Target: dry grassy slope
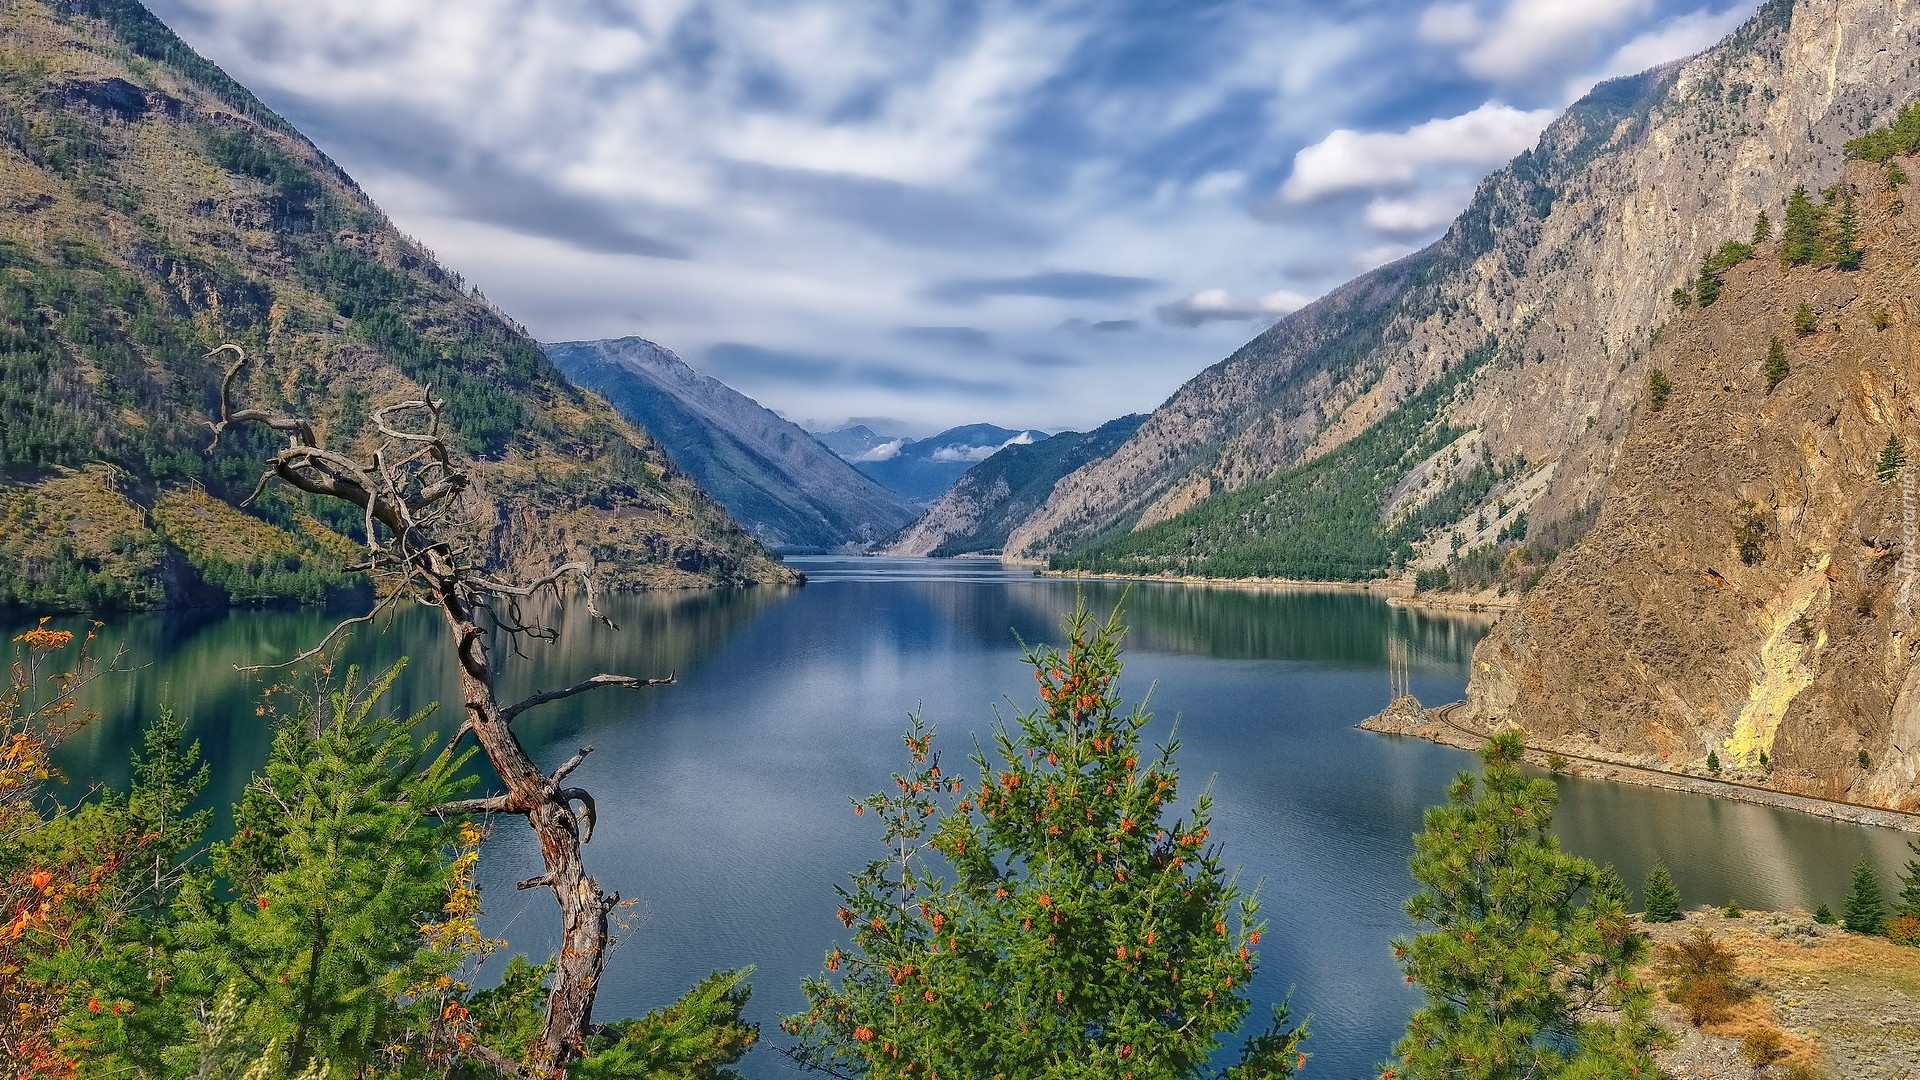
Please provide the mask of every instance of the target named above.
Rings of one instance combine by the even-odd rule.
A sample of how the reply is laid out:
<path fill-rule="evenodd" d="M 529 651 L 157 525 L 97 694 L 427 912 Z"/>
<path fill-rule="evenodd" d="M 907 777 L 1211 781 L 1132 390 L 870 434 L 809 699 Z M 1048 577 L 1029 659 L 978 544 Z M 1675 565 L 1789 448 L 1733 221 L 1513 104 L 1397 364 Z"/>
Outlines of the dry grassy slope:
<path fill-rule="evenodd" d="M 1713 307 L 1680 313 L 1660 334 L 1649 358 L 1674 384 L 1664 410 L 1643 409 L 1623 442 L 1596 527 L 1476 649 L 1469 692 L 1472 725 L 1520 725 L 1534 745 L 1672 770 L 1700 771 L 1712 751 L 1735 778 L 1799 794 L 1909 810 L 1920 808 L 1920 623 L 1900 603 L 1896 565 L 1902 558 L 1901 483 L 1876 481 L 1876 462 L 1890 434 L 1920 448 L 1920 421 L 1912 394 L 1920 375 L 1920 201 L 1898 202 L 1881 167 L 1858 162 L 1847 175 L 1859 192 L 1866 259 L 1859 271 L 1779 267 L 1774 243 L 1728 274 L 1726 291 Z M 1774 337 L 1785 342 L 1792 373 L 1769 394 L 1761 366 Z M 1744 563 L 1736 531 L 1750 514 L 1758 514 L 1767 534 L 1753 564 Z M 1803 301 L 1819 316 L 1817 332 L 1796 336 L 1793 315 Z M 1900 160 L 1912 176 L 1920 160 Z"/>
<path fill-rule="evenodd" d="M 313 416 L 329 442 L 368 449 L 367 410 L 422 390 L 412 375 L 478 395 L 469 409 L 476 489 L 469 509 L 476 546 L 494 567 L 529 574 L 566 558 L 592 558 L 611 587 L 682 587 L 794 580 L 664 456 L 648 435 L 564 381 L 523 332 L 398 231 L 320 151 L 175 38 L 130 0 L 0 0 L 0 273 L 24 309 L 4 312 L 7 408 L 0 433 L 11 444 L 6 498 L 49 508 L 65 503 L 76 469 L 97 458 L 121 467 L 120 495 L 148 511 L 197 482 L 232 504 L 251 483 L 244 460 L 271 446 L 263 440 L 208 458 L 204 422 L 217 397 L 218 370 L 200 355 L 221 340 L 238 340 L 270 360 L 243 391 Z M 171 548 L 127 587 L 138 603 L 186 597 L 179 576 L 158 573 Z M 0 527 L 0 555 L 9 574 L 32 576 L 20 553 L 35 545 L 17 513 Z M 133 551 L 157 536 L 151 514 L 134 513 L 119 546 Z M 126 557 L 93 561 L 103 573 L 140 575 Z M 77 294 L 91 307 L 91 328 L 69 318 Z M 368 281 L 383 291 L 370 306 Z M 304 545 L 318 554 L 338 544 Z"/>
<path fill-rule="evenodd" d="M 1796 183 L 1827 184 L 1840 172 L 1842 143 L 1920 95 L 1920 0 L 1770 0 L 1746 27 L 1695 59 L 1603 87 L 1546 130 L 1538 147 L 1483 182 L 1472 204 L 1442 240 L 1399 264 L 1375 271 L 1285 320 L 1178 391 L 1118 453 L 1063 480 L 1053 499 L 1015 532 L 1008 551 L 1034 557 L 1065 550 L 1110 529 L 1167 518 L 1211 491 L 1234 490 L 1352 437 L 1491 334 L 1502 344 L 1502 362 L 1488 367 L 1449 415 L 1453 424 L 1484 429 L 1495 457 L 1557 463 L 1553 483 L 1531 515 L 1544 522 L 1585 503 L 1600 492 L 1643 374 L 1642 356 L 1672 287 L 1686 282 L 1703 253 L 1729 238 L 1745 238 L 1759 209 L 1775 211 Z"/>

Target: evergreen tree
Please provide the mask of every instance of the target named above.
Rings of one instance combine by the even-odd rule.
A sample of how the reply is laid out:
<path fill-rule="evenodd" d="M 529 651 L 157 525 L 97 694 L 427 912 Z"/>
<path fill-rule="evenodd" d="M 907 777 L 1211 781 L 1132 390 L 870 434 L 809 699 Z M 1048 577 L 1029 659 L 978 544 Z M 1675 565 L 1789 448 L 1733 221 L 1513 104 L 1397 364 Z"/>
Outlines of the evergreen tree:
<path fill-rule="evenodd" d="M 1839 205 L 1831 254 L 1834 262 L 1843 269 L 1856 269 L 1866 254 L 1859 240 L 1858 212 L 1853 195 L 1849 191 Z"/>
<path fill-rule="evenodd" d="M 1694 291 L 1699 307 L 1706 308 L 1716 302 L 1723 284 L 1721 273 L 1716 269 L 1713 258 L 1709 255 L 1703 258 L 1701 266 L 1696 276 Z"/>
<path fill-rule="evenodd" d="M 1644 908 L 1643 920 L 1650 923 L 1669 922 L 1679 920 L 1681 913 L 1681 896 L 1668 868 L 1662 861 L 1656 861 L 1649 870 L 1643 882 Z"/>
<path fill-rule="evenodd" d="M 1784 218 L 1780 258 L 1783 267 L 1806 264 L 1822 260 L 1824 252 L 1820 231 L 1821 212 L 1811 201 L 1805 188 L 1803 184 L 1796 187 L 1789 199 Z"/>
<path fill-rule="evenodd" d="M 1886 907 L 1879 876 L 1871 861 L 1864 859 L 1853 868 L 1851 889 L 1842 909 L 1842 924 L 1849 932 L 1872 935 L 1880 934 L 1884 928 Z"/>
<path fill-rule="evenodd" d="M 1793 318 L 1794 332 L 1799 336 L 1807 336 L 1816 332 L 1818 328 L 1818 318 L 1808 302 L 1802 301 L 1796 309 Z"/>
<path fill-rule="evenodd" d="M 1706 766 L 1709 772 L 1717 774 L 1721 771 L 1721 763 L 1716 751 L 1710 750 L 1706 762 Z"/>
<path fill-rule="evenodd" d="M 1769 393 L 1790 374 L 1790 365 L 1784 345 L 1780 339 L 1776 337 L 1770 341 L 1766 360 L 1763 366 L 1763 374 L 1767 381 L 1767 389 Z"/>
<path fill-rule="evenodd" d="M 1412 861 L 1413 875 L 1424 888 L 1407 903 L 1408 916 L 1431 929 L 1393 945 L 1411 980 L 1423 986 L 1426 1001 L 1395 1048 L 1399 1061 L 1380 1075 L 1405 1080 L 1517 1080 L 1528 1077 L 1655 1075 L 1650 1050 L 1661 1038 L 1651 1019 L 1651 996 L 1632 971 L 1648 950 L 1645 936 L 1634 931 L 1624 905 L 1607 891 L 1603 874 L 1593 863 L 1560 850 L 1549 829 L 1557 793 L 1552 781 L 1528 779 L 1519 769 L 1524 746 L 1517 731 L 1499 734 L 1481 753 L 1486 768 L 1480 782 L 1464 773 L 1451 786 L 1446 804 L 1428 809 Z M 1596 1009 L 1617 1015 L 1614 1023 L 1589 1018 Z"/>
<path fill-rule="evenodd" d="M 1672 384 L 1663 370 L 1655 368 L 1650 371 L 1648 382 L 1648 389 L 1650 404 L 1653 411 L 1661 411 L 1669 399 L 1672 389 Z"/>
<path fill-rule="evenodd" d="M 1901 887 L 1895 905 L 1896 912 L 1901 915 L 1920 918 L 1920 860 L 1909 859 L 1898 879 Z M 1920 856 L 1920 842 L 1910 841 L 1909 846 L 1916 856 Z"/>
<path fill-rule="evenodd" d="M 1827 903 L 1822 902 L 1817 908 L 1813 916 L 1816 923 L 1824 925 L 1834 925 L 1838 920 Z"/>
<path fill-rule="evenodd" d="M 1693 301 L 1692 291 L 1688 288 L 1677 287 L 1672 290 L 1671 301 L 1678 308 L 1685 309 L 1691 306 Z"/>
<path fill-rule="evenodd" d="M 1773 235 L 1773 228 L 1772 221 L 1763 208 L 1756 218 L 1752 236 L 1752 243 L 1757 244 L 1770 240 Z"/>
<path fill-rule="evenodd" d="M 1882 481 L 1891 480 L 1905 468 L 1907 459 L 1903 443 L 1896 435 L 1890 435 L 1879 457 L 1876 468 L 1877 478 Z"/>
<path fill-rule="evenodd" d="M 911 763 L 894 788 L 856 803 L 854 812 L 879 818 L 888 851 L 841 889 L 840 919 L 854 933 L 852 946 L 828 953 L 826 975 L 806 981 L 807 1010 L 781 1020 L 801 1045 L 790 1054 L 806 1064 L 866 1077 L 1009 1077 L 1172 1078 L 1206 1075 L 1221 1038 L 1241 1025 L 1261 931 L 1256 903 L 1227 880 L 1209 837 L 1209 799 L 1202 793 L 1188 818 L 1172 819 L 1177 780 L 1171 741 L 1151 760 L 1141 754 L 1141 732 L 1151 717 L 1138 705 L 1123 713 L 1117 689 L 1123 628 L 1117 611 L 1102 624 L 1081 605 L 1065 622 L 1066 649 L 1028 649 L 1043 705 L 994 730 L 993 753 L 975 751 L 978 783 L 970 788 L 941 769 L 930 730 L 914 716 L 905 737 Z M 1271 1029 L 1249 1041 L 1230 1077 L 1286 1077 L 1301 1063 L 1302 1028 L 1287 1029 L 1278 1009 Z"/>
<path fill-rule="evenodd" d="M 231 986 L 238 988 L 243 1029 L 259 1051 L 273 1043 L 291 1071 L 317 1061 L 355 1074 L 389 1058 L 388 1047 L 413 1045 L 431 1028 L 450 984 L 442 980 L 462 956 L 436 947 L 428 928 L 443 917 L 454 883 L 448 851 L 464 846 L 459 823 L 429 814 L 465 785 L 456 776 L 471 754 L 433 753 L 430 741 L 413 736 L 425 713 L 404 720 L 373 713 L 403 664 L 365 687 L 352 671 L 320 715 L 291 715 L 280 724 L 266 764 L 235 807 L 236 837 L 214 848 L 210 871 L 185 890 L 181 964 L 187 990 L 207 1001 Z"/>

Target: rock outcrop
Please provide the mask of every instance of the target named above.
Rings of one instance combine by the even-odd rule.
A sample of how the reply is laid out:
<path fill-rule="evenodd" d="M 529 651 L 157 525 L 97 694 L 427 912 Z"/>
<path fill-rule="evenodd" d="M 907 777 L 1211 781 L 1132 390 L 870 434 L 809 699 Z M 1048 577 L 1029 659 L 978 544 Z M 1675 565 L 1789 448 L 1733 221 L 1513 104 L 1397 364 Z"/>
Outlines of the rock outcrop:
<path fill-rule="evenodd" d="M 1647 363 L 1672 386 L 1661 409 L 1643 392 L 1608 480 L 1598 522 L 1477 648 L 1464 723 L 1472 729 L 1521 726 L 1534 746 L 1669 771 L 1711 775 L 1813 797 L 1909 811 L 1920 809 L 1920 624 L 1913 581 L 1920 568 L 1915 473 L 1899 459 L 1920 449 L 1920 203 L 1907 203 L 1884 165 L 1859 162 L 1840 184 L 1856 195 L 1864 259 L 1856 269 L 1781 266 L 1777 240 L 1726 273 L 1724 289 L 1712 307 L 1681 312 L 1656 336 Z M 1768 371 L 1773 342 L 1780 343 L 1787 367 Z M 1920 176 L 1920 158 L 1896 160 L 1906 174 Z"/>

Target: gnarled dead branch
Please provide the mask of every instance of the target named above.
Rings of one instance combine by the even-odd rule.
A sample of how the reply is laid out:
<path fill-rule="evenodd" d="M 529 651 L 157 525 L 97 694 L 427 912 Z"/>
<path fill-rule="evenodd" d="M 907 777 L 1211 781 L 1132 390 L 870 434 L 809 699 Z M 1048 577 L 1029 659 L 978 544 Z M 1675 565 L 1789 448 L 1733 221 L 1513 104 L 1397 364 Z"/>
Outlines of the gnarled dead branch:
<path fill-rule="evenodd" d="M 539 839 L 546 873 L 520 883 L 521 888 L 549 887 L 558 901 L 563 926 L 541 1039 L 531 1062 L 515 1063 L 484 1047 L 474 1058 L 513 1077 L 557 1077 L 582 1049 L 608 944 L 608 912 L 619 903 L 584 870 L 582 847 L 590 840 L 597 815 L 590 793 L 560 783 L 585 760 L 586 748 L 549 776 L 534 764 L 510 726 L 526 710 L 602 687 L 644 688 L 674 681 L 603 674 L 566 689 L 537 694 L 503 709 L 494 697 L 495 668 L 488 654 L 489 635 L 500 634 L 517 647 L 519 640 L 553 640 L 558 632 L 537 618 L 523 618 L 517 601 L 543 595 L 564 602 L 571 586 L 579 585 L 594 620 L 613 625 L 598 608 L 596 584 L 589 564 L 565 562 L 532 582 L 502 582 L 481 574 L 449 538 L 460 523 L 454 507 L 471 482 L 452 452 L 442 428 L 442 403 L 427 394 L 380 407 L 371 418 L 382 442 L 365 461 L 322 446 L 310 421 L 260 408 L 239 408 L 234 399 L 237 381 L 251 361 L 239 345 L 227 344 L 214 351 L 235 356 L 222 381 L 220 420 L 211 423 L 215 444 L 232 427 L 256 423 L 287 435 L 288 445 L 268 459 L 261 486 L 274 477 L 301 492 L 344 501 L 360 510 L 366 558 L 354 567 L 374 577 L 382 598 L 368 614 L 343 621 L 316 646 L 289 663 L 310 658 L 348 627 L 369 621 L 403 595 L 436 607 L 444 614 L 460 676 L 465 715 L 457 738 L 471 730 L 507 789 L 500 795 L 431 808 L 436 815 L 506 813 L 524 816 Z"/>

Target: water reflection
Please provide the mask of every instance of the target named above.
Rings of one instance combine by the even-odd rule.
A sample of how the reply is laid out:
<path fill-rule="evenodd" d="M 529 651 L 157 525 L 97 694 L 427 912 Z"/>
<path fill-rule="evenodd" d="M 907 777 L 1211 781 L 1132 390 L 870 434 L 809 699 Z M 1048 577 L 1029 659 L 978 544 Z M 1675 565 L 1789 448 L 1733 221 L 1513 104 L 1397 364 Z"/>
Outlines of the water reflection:
<path fill-rule="evenodd" d="M 1033 698 L 1016 640 L 1049 641 L 1079 594 L 1103 609 L 1127 586 L 1042 579 L 988 561 L 795 559 L 812 581 L 802 589 L 628 595 L 609 599 L 619 632 L 589 626 L 578 607 L 561 612 L 562 642 L 503 660 L 503 697 L 611 671 L 680 677 L 676 686 L 593 694 L 529 715 L 517 726 L 536 760 L 551 767 L 585 742 L 600 748 L 577 777 L 598 796 L 602 821 L 587 855 L 596 875 L 639 905 L 602 985 L 601 1016 L 614 1018 L 656 1007 L 714 968 L 757 965 L 752 1013 L 775 1041 L 774 1015 L 801 1005 L 798 984 L 841 937 L 833 889 L 877 850 L 872 819 L 852 816 L 848 799 L 881 789 L 900 762 L 903 716 L 920 707 L 956 762 L 1001 711 Z M 1271 592 L 1143 584 L 1132 586 L 1126 696 L 1153 695 L 1156 741 L 1178 727 L 1185 794 L 1212 784 L 1226 860 L 1262 886 L 1269 919 L 1254 1014 L 1294 987 L 1297 1008 L 1314 1014 L 1313 1076 L 1364 1078 L 1394 1039 L 1414 1002 L 1385 945 L 1406 928 L 1400 907 L 1412 887 L 1405 864 L 1423 813 L 1472 755 L 1419 741 L 1371 735 L 1352 726 L 1386 702 L 1385 643 L 1394 636 L 1412 644 L 1414 692 L 1429 702 L 1458 698 L 1482 624 L 1392 608 L 1364 594 Z M 1573 851 L 1616 864 L 1634 882 L 1654 856 L 1666 858 L 1689 901 L 1769 907 L 1837 901 L 1852 861 L 1871 855 L 1890 879 L 1907 850 L 1900 835 L 1697 796 L 1563 778 L 1558 830 Z M 167 703 L 185 713 L 216 766 L 214 804 L 227 806 L 268 743 L 255 701 L 276 676 L 242 675 L 232 665 L 287 656 L 332 625 L 317 612 L 276 611 L 118 619 L 105 634 L 147 668 L 99 683 L 90 698 L 104 720 L 67 747 L 62 761 L 75 776 L 122 784 L 139 721 Z M 508 821 L 495 831 L 483 863 L 487 932 L 535 953 L 551 945 L 551 899 L 513 889 L 539 862 L 529 832 Z M 396 690 L 396 709 L 455 699 L 456 685 L 432 611 L 414 610 L 350 644 L 337 662 L 376 665 L 403 653 L 415 659 Z M 777 1056 L 759 1052 L 743 1068 L 752 1077 L 788 1076 Z"/>

